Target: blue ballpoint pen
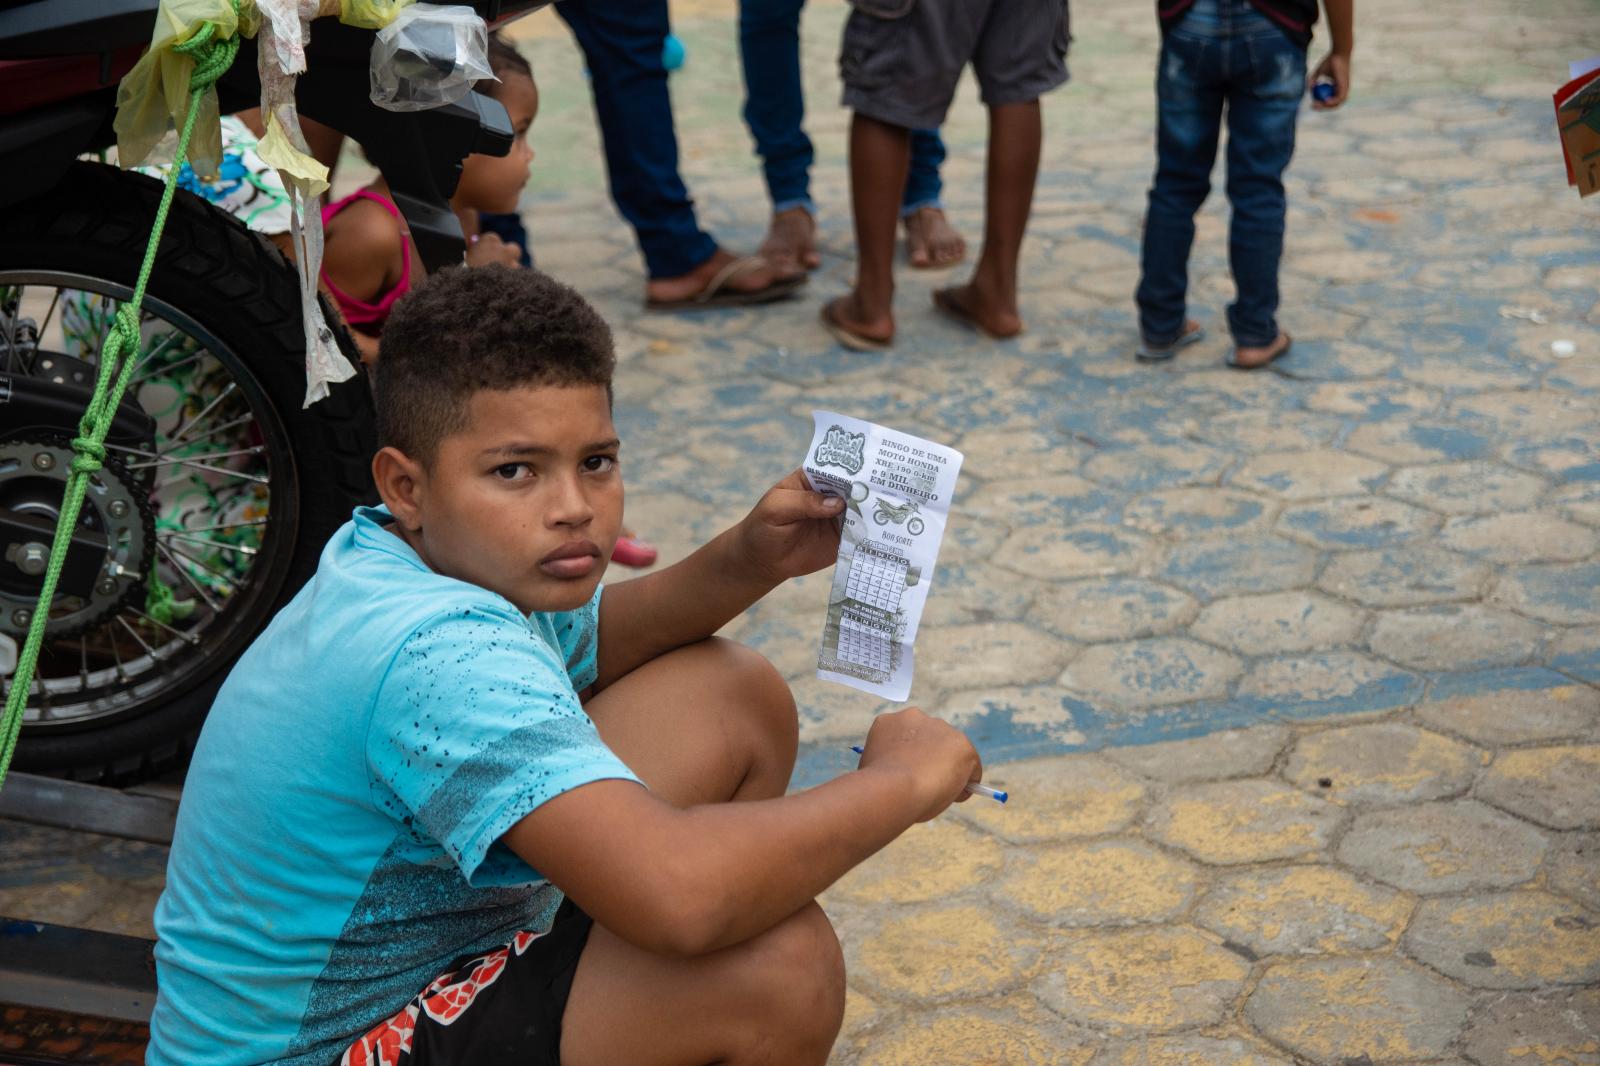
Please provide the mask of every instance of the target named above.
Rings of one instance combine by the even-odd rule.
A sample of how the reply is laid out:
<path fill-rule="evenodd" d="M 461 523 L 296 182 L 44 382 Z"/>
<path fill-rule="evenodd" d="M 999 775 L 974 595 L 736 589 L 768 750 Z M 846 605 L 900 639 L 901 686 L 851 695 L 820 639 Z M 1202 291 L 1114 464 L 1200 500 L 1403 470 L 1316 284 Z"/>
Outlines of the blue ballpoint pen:
<path fill-rule="evenodd" d="M 965 791 L 970 794 L 987 796 L 1002 804 L 1008 803 L 1010 793 L 977 783 L 970 783 L 965 786 Z M 864 753 L 864 748 L 856 745 L 851 745 L 849 749 L 858 754 Z"/>

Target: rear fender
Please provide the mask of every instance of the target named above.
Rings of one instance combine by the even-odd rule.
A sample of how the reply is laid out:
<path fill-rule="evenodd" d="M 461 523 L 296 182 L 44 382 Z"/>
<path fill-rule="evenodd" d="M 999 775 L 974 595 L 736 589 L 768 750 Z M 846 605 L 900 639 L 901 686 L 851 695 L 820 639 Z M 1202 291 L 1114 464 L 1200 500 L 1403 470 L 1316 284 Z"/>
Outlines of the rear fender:
<path fill-rule="evenodd" d="M 0 208 L 37 196 L 57 183 L 79 155 L 95 146 L 109 132 L 114 103 L 113 90 L 108 88 L 92 95 L 48 105 L 20 114 L 0 117 Z"/>

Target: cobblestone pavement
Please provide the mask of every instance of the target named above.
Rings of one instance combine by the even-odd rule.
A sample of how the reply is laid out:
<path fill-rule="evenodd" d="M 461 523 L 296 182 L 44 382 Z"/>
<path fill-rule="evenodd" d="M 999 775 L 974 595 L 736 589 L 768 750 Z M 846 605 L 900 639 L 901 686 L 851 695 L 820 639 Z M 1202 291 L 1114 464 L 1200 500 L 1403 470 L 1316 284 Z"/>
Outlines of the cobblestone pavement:
<path fill-rule="evenodd" d="M 1474 1063 L 1480 1066 L 1600 1064 L 1600 284 L 1597 209 L 1566 188 L 1553 141 L 1549 93 L 1596 40 L 1590 0 L 1469 0 L 1450 12 L 1362 3 L 1352 102 L 1338 115 L 1304 114 L 1292 175 L 1282 318 L 1296 349 L 1271 372 L 1225 370 L 1226 211 L 1215 202 L 1202 215 L 1193 266 L 1193 308 L 1212 336 L 1162 368 L 1132 362 L 1137 240 L 1152 158 L 1154 21 L 1147 4 L 1077 5 L 1072 84 L 1046 102 L 1047 145 L 1024 268 L 1024 338 L 994 345 L 934 317 L 927 291 L 953 275 L 901 273 L 899 344 L 882 356 L 842 352 L 816 324 L 818 303 L 849 283 L 851 244 L 834 55 L 843 6 L 813 0 L 803 30 L 825 263 L 804 299 L 772 308 L 677 317 L 644 314 L 640 262 L 609 204 L 582 70 L 551 15 L 521 25 L 544 92 L 528 217 L 540 263 L 591 295 L 615 325 L 623 360 L 616 392 L 630 485 L 628 521 L 675 558 L 729 522 L 802 457 L 812 407 L 830 407 L 956 445 L 968 455 L 921 640 L 914 700 L 967 728 L 1013 801 L 1004 809 L 977 800 L 906 837 L 827 893 L 851 963 L 851 1000 L 837 1063 Z M 725 10 L 697 3 L 677 9 L 690 59 L 673 81 L 686 171 L 706 225 L 735 249 L 758 244 L 767 210 L 743 126 L 733 28 Z M 0 911 L 139 932 L 160 884 L 160 850 L 7 828 Z M 783 589 L 729 629 L 770 656 L 793 683 L 803 719 L 802 785 L 836 773 L 882 703 L 812 678 L 827 575 Z M 947 204 L 970 239 L 980 235 L 983 117 L 968 86 L 948 125 Z"/>

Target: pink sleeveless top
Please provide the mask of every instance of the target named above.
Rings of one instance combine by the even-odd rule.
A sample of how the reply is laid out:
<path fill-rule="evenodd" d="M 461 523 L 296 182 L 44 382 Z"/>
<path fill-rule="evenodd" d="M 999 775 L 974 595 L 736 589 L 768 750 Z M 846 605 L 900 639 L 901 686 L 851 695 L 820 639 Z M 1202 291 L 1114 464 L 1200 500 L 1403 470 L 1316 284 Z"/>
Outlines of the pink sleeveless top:
<path fill-rule="evenodd" d="M 389 198 L 362 189 L 323 208 L 322 219 L 324 226 L 342 210 L 357 199 L 368 199 L 384 207 L 402 228 L 402 273 L 397 285 L 381 295 L 375 304 L 348 295 L 335 286 L 324 267 L 321 272 L 321 280 L 338 305 L 348 325 L 370 327 L 371 332 L 376 333 L 380 331 L 395 302 L 408 291 L 411 265 L 411 241 L 404 231 L 404 221 L 398 208 Z"/>

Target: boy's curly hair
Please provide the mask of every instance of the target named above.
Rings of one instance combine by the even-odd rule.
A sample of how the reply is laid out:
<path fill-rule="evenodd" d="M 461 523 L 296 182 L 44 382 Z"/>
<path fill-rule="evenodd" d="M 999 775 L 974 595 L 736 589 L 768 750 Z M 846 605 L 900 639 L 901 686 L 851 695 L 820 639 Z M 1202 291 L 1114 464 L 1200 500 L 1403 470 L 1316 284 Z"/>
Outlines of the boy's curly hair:
<path fill-rule="evenodd" d="M 384 325 L 373 379 L 380 446 L 392 446 L 414 459 L 430 464 L 443 438 L 466 427 L 469 400 L 475 392 L 533 386 L 603 386 L 609 399 L 615 360 L 611 331 L 603 319 L 579 293 L 537 270 L 495 266 L 446 269 L 425 279 L 397 302 Z"/>

